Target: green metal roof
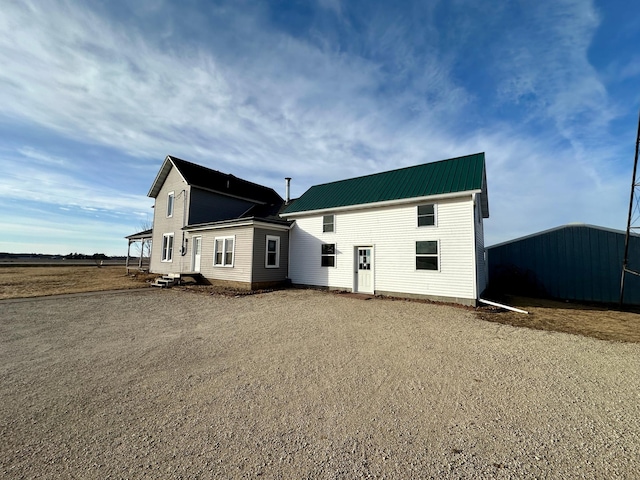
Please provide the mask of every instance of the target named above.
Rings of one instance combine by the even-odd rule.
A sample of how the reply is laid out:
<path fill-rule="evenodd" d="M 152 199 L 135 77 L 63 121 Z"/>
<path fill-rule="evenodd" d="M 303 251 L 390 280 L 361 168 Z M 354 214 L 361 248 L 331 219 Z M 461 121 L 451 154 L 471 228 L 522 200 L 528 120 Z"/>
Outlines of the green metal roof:
<path fill-rule="evenodd" d="M 466 156 L 408 167 L 380 173 L 313 186 L 284 210 L 282 215 L 372 203 L 476 190 L 485 190 L 485 157 L 484 152 Z"/>

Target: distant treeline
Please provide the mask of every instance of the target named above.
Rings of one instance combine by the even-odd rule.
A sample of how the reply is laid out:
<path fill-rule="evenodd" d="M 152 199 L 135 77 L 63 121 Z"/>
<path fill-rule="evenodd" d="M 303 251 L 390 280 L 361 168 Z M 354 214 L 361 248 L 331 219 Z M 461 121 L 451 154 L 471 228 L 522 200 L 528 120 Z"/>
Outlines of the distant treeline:
<path fill-rule="evenodd" d="M 70 253 L 66 255 L 37 254 L 35 253 L 14 253 L 0 252 L 0 259 L 38 259 L 45 260 L 45 259 L 56 260 L 66 259 L 73 260 L 117 260 L 124 259 L 124 256 L 108 256 L 102 253 L 96 253 L 91 255 L 80 253 Z"/>

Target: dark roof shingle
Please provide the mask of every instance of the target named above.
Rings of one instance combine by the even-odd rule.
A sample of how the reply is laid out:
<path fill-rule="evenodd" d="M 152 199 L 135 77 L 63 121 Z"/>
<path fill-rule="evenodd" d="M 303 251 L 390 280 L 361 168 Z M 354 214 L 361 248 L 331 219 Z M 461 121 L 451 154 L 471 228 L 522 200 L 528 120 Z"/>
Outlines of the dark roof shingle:
<path fill-rule="evenodd" d="M 267 187 L 235 177 L 234 175 L 224 173 L 171 156 L 169 156 L 175 166 L 189 185 L 245 199 L 251 200 L 258 203 L 269 205 L 278 205 L 282 204 L 283 200 L 272 188 Z"/>

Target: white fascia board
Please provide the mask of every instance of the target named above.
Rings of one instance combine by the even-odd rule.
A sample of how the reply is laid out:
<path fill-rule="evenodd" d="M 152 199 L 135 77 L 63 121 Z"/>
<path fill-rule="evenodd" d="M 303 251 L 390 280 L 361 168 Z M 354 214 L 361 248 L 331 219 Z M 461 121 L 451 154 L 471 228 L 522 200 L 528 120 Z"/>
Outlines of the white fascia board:
<path fill-rule="evenodd" d="M 191 232 L 195 232 L 211 230 L 217 230 L 229 228 L 233 228 L 249 226 L 261 227 L 276 230 L 286 231 L 291 229 L 291 226 L 274 224 L 266 222 L 258 221 L 252 219 L 242 221 L 214 224 L 204 225 L 196 227 L 186 227 L 185 230 Z"/>
<path fill-rule="evenodd" d="M 164 161 L 147 195 L 147 196 L 152 198 L 156 198 L 169 173 L 171 168 L 175 168 L 184 182 L 185 184 L 189 185 L 184 177 L 168 155 Z"/>
<path fill-rule="evenodd" d="M 281 230 L 286 231 L 291 229 L 293 225 L 282 225 L 265 222 L 259 221 L 254 221 L 254 225 L 258 227 L 268 228 L 270 229 Z"/>
<path fill-rule="evenodd" d="M 282 217 L 291 217 L 311 215 L 317 215 L 336 212 L 357 210 L 378 208 L 408 204 L 427 202 L 453 198 L 465 197 L 469 197 L 474 194 L 481 193 L 481 189 L 452 193 L 419 197 L 414 197 L 402 199 L 345 206 L 314 210 L 308 210 L 297 212 L 279 214 Z"/>

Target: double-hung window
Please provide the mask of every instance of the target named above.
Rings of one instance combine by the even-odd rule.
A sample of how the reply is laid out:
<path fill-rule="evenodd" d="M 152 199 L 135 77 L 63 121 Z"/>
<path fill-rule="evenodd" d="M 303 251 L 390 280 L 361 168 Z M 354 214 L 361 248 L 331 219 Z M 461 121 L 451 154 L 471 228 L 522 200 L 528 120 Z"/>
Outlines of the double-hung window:
<path fill-rule="evenodd" d="M 216 237 L 214 243 L 214 266 L 233 267 L 234 261 L 234 255 L 235 237 Z"/>
<path fill-rule="evenodd" d="M 167 217 L 172 217 L 173 215 L 175 199 L 175 194 L 173 191 L 168 193 L 167 200 Z"/>
<path fill-rule="evenodd" d="M 279 268 L 280 246 L 280 237 L 267 235 L 266 238 L 266 249 L 265 268 Z"/>
<path fill-rule="evenodd" d="M 419 227 L 426 226 L 432 226 L 436 225 L 436 204 L 427 204 L 425 205 L 419 205 L 417 208 L 417 223 Z"/>
<path fill-rule="evenodd" d="M 174 233 L 168 233 L 163 235 L 162 252 L 162 257 L 161 262 L 172 262 L 173 253 Z"/>
<path fill-rule="evenodd" d="M 438 241 L 416 241 L 416 270 L 439 270 L 439 250 Z"/>
<path fill-rule="evenodd" d="M 323 233 L 330 232 L 334 232 L 335 230 L 335 215 L 324 215 L 323 218 Z"/>
<path fill-rule="evenodd" d="M 322 244 L 321 253 L 321 267 L 335 267 L 336 261 L 336 244 Z"/>

